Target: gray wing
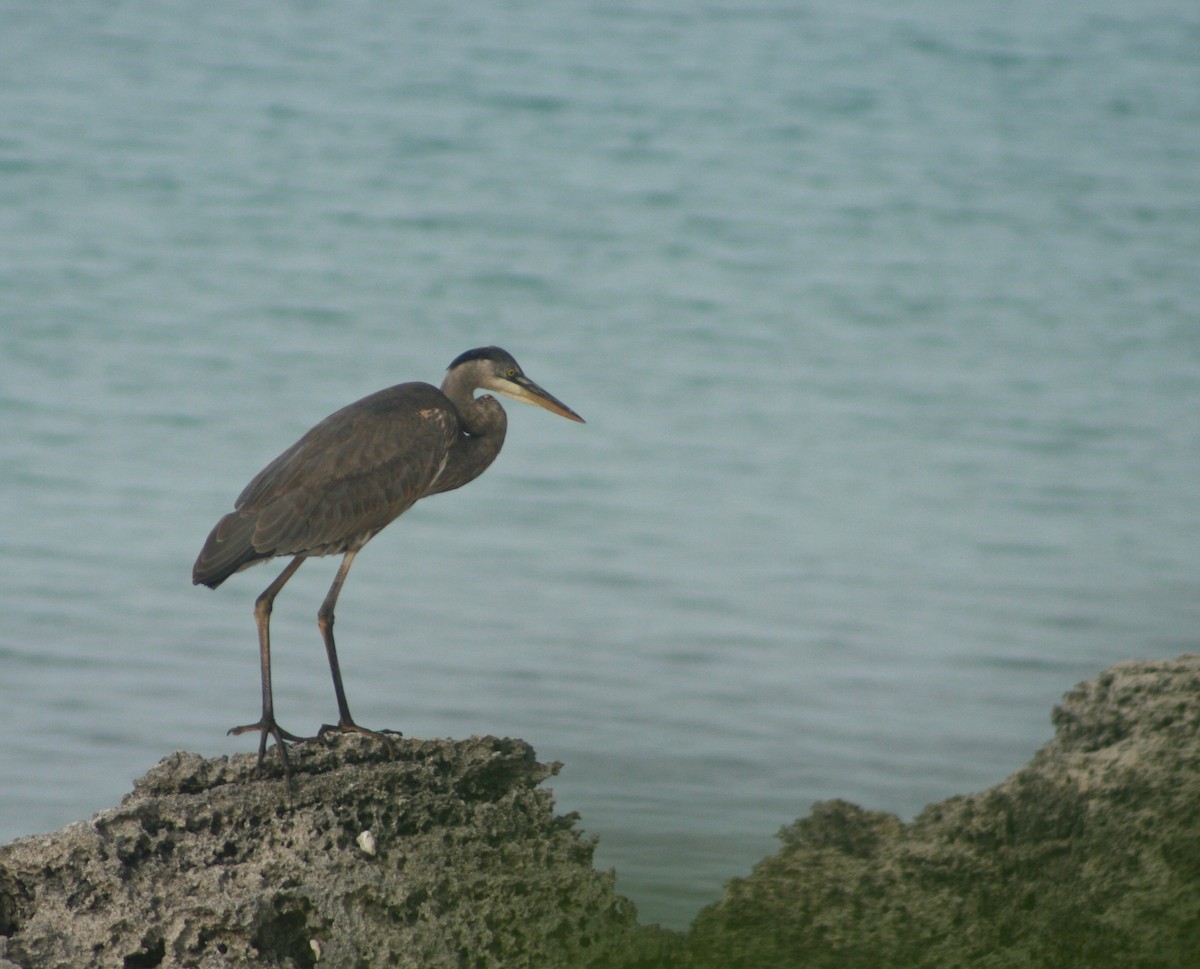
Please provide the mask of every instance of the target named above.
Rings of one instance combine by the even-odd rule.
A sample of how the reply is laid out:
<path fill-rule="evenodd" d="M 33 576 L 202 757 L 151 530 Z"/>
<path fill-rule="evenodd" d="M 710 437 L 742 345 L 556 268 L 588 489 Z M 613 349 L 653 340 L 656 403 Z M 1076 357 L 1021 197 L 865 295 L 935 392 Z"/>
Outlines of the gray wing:
<path fill-rule="evenodd" d="M 235 503 L 235 511 L 221 519 L 210 535 L 194 569 L 194 581 L 215 586 L 235 571 L 268 557 L 300 554 L 323 555 L 355 549 L 431 491 L 461 433 L 457 414 L 448 400 L 432 385 L 410 382 L 373 394 L 330 415 L 263 469 L 245 488 Z"/>

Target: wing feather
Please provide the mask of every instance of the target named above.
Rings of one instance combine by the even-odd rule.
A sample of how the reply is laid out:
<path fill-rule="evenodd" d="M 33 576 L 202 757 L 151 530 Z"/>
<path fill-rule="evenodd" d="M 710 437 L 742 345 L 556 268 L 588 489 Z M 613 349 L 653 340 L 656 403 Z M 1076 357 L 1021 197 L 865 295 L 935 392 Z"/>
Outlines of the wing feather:
<path fill-rule="evenodd" d="M 217 584 L 231 573 L 256 561 L 281 555 L 337 553 L 359 546 L 431 491 L 462 431 L 455 408 L 434 386 L 422 383 L 409 383 L 382 390 L 342 409 L 321 421 L 256 475 L 237 499 L 234 512 L 224 517 L 213 530 L 195 566 L 194 581 Z"/>

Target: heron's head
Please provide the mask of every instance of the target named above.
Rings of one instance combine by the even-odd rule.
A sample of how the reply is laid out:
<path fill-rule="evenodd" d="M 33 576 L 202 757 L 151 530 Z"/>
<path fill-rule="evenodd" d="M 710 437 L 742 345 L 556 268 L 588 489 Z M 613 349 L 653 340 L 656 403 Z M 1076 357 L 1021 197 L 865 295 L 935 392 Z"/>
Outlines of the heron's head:
<path fill-rule="evenodd" d="M 443 389 L 450 383 L 488 390 L 512 399 L 539 406 L 573 421 L 584 423 L 583 418 L 528 378 L 512 355 L 498 347 L 491 346 L 470 350 L 457 357 L 449 366 Z"/>

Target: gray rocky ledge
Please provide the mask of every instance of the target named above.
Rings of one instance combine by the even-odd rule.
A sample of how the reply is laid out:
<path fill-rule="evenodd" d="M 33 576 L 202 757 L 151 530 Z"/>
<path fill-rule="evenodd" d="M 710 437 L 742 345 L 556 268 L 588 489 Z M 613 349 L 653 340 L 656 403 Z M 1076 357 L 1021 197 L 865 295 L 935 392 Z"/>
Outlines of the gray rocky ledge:
<path fill-rule="evenodd" d="M 655 955 L 673 936 L 638 928 L 633 905 L 613 891 L 613 875 L 592 869 L 592 843 L 574 830 L 574 817 L 556 817 L 551 792 L 537 786 L 557 769 L 537 762 L 532 749 L 521 741 L 478 738 L 458 742 L 397 740 L 394 760 L 377 740 L 341 736 L 291 747 L 292 789 L 290 794 L 272 750 L 259 780 L 254 755 L 207 759 L 177 752 L 146 773 L 118 807 L 49 835 L 24 838 L 0 848 L 0 936 L 7 937 L 7 959 L 25 969 L 100 967 L 360 967 L 625 966 Z"/>
<path fill-rule="evenodd" d="M 781 833 L 783 847 L 701 913 L 686 937 L 639 925 L 632 905 L 613 891 L 613 876 L 592 868 L 592 843 L 576 832 L 574 816 L 556 817 L 551 793 L 539 785 L 554 773 L 522 741 L 475 738 L 464 741 L 398 741 L 394 760 L 376 742 L 353 736 L 292 747 L 293 792 L 290 797 L 273 754 L 260 781 L 252 755 L 210 759 L 175 753 L 146 774 L 118 807 L 49 835 L 24 838 L 0 848 L 0 969 L 186 967 L 610 967 L 857 969 L 968 967 L 983 969 L 1194 969 L 1200 965 L 1200 655 L 1171 661 L 1122 663 L 1072 690 L 1054 712 L 1056 735 L 1023 769 L 992 789 L 930 805 L 911 823 L 841 801 L 821 804 Z"/>

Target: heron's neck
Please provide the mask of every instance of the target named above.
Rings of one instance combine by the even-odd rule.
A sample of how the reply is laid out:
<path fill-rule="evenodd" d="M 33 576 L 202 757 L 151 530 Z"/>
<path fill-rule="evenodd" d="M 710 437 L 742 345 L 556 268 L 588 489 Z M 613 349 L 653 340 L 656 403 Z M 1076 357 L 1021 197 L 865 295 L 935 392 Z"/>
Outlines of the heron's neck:
<path fill-rule="evenodd" d="M 460 402 L 447 394 L 455 405 L 463 432 L 448 452 L 446 464 L 430 494 L 453 490 L 471 481 L 485 470 L 495 459 L 504 443 L 507 425 L 506 415 L 500 404 L 491 395 L 475 399 L 469 395 L 465 402 Z"/>
<path fill-rule="evenodd" d="M 447 373 L 443 381 L 441 388 L 442 393 L 454 404 L 461 414 L 464 414 L 475 405 L 474 394 L 479 385 L 471 368 L 464 367 L 456 369 Z"/>
<path fill-rule="evenodd" d="M 466 433 L 474 437 L 497 435 L 502 443 L 506 427 L 506 418 L 503 409 L 495 399 L 490 397 L 474 398 L 475 391 L 481 386 L 480 374 L 471 366 L 457 368 L 446 374 L 441 388 L 442 392 L 454 405 L 458 412 L 461 424 Z"/>
<path fill-rule="evenodd" d="M 478 398 L 470 398 L 464 405 L 455 402 L 462 428 L 471 438 L 487 438 L 492 440 L 492 444 L 497 452 L 502 444 L 506 433 L 507 422 L 506 413 L 496 398 L 489 394 Z"/>

